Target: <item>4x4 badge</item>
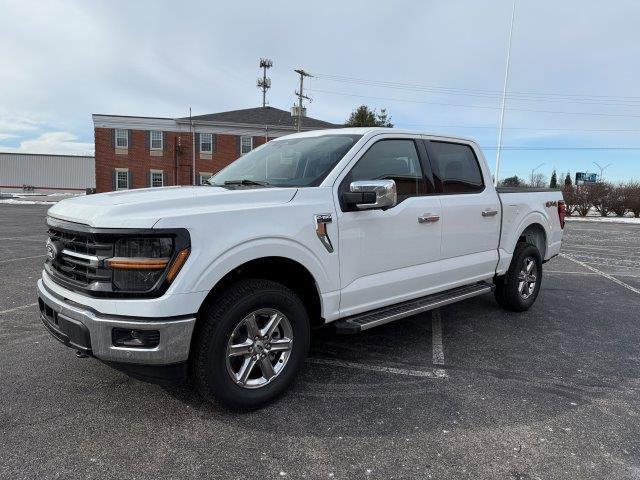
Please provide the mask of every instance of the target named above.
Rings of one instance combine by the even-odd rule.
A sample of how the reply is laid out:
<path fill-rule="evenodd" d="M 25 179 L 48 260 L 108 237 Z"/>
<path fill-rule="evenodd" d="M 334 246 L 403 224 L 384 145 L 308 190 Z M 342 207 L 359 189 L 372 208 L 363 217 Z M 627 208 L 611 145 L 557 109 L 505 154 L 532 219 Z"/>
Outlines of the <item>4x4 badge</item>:
<path fill-rule="evenodd" d="M 328 252 L 331 253 L 335 250 L 330 239 L 327 231 L 326 224 L 332 222 L 332 214 L 317 214 L 313 216 L 315 219 L 316 233 L 321 242 Z"/>

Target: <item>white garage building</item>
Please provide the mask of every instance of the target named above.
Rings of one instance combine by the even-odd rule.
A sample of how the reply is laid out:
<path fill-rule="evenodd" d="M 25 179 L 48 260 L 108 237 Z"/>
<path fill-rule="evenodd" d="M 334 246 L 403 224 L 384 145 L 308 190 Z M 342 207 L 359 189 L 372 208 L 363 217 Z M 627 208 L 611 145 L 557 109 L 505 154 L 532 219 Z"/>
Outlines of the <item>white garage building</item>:
<path fill-rule="evenodd" d="M 21 189 L 25 186 L 32 187 L 36 190 L 50 190 L 83 191 L 88 188 L 95 188 L 95 158 L 91 156 L 40 154 L 6 153 L 0 152 L 0 188 L 7 189 Z"/>

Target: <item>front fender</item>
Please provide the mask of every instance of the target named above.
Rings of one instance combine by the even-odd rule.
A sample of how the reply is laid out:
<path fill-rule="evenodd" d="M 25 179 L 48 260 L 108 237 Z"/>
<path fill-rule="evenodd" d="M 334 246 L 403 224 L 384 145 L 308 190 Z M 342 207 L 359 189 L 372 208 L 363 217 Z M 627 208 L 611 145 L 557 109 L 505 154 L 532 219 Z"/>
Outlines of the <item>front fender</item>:
<path fill-rule="evenodd" d="M 265 238 L 252 239 L 237 245 L 223 252 L 210 262 L 206 268 L 195 278 L 191 287 L 193 291 L 210 290 L 228 273 L 247 262 L 267 257 L 281 257 L 295 261 L 305 267 L 311 274 L 315 280 L 320 292 L 323 293 L 335 290 L 330 273 L 328 272 L 320 258 L 311 249 L 299 242 L 288 238 L 267 237 Z"/>

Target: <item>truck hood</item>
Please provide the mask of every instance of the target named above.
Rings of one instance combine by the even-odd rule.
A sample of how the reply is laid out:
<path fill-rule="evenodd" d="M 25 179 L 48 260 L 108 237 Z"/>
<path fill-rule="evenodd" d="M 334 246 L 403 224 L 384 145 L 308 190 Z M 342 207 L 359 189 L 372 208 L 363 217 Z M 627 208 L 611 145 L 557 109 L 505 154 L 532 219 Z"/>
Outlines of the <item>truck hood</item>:
<path fill-rule="evenodd" d="M 234 210 L 286 203 L 292 199 L 296 192 L 297 188 L 252 188 L 230 189 L 221 187 L 205 186 L 150 188 L 121 191 L 91 195 L 63 200 L 49 209 L 48 215 L 60 219 L 102 228 L 152 228 L 161 218 L 183 213 L 187 210 L 201 211 Z"/>

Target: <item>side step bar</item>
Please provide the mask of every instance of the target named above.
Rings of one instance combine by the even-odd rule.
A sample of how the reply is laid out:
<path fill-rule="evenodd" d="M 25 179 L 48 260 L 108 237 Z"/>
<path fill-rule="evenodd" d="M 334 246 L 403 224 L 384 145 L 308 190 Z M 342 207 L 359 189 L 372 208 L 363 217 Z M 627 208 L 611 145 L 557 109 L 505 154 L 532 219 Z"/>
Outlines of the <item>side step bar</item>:
<path fill-rule="evenodd" d="M 476 284 L 460 287 L 397 304 L 359 314 L 339 320 L 334 323 L 337 333 L 346 334 L 355 334 L 368 329 L 453 303 L 493 291 L 494 285 L 485 282 L 481 282 Z"/>

